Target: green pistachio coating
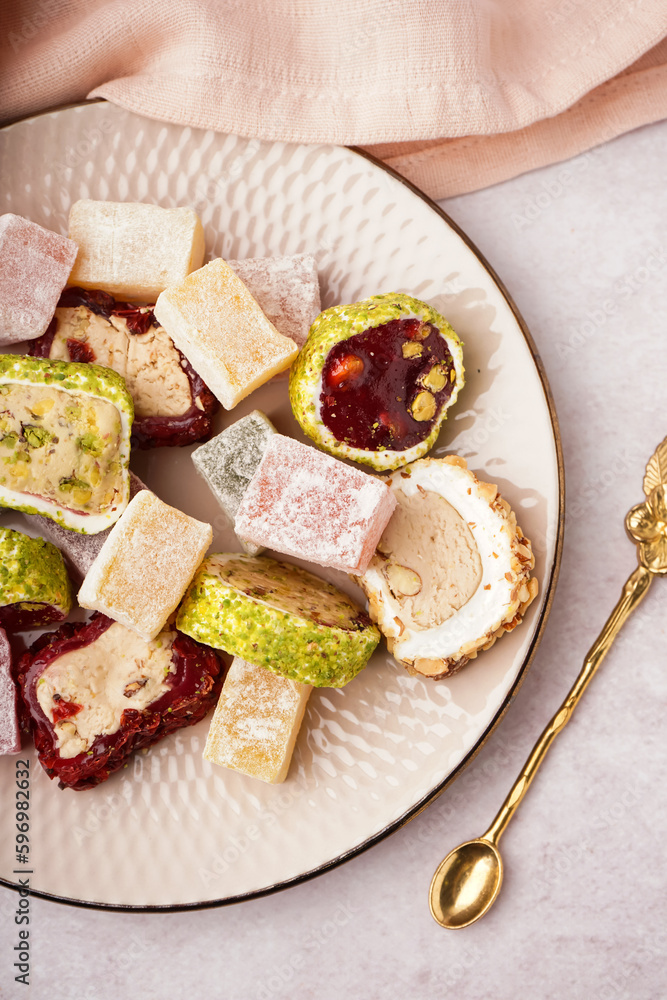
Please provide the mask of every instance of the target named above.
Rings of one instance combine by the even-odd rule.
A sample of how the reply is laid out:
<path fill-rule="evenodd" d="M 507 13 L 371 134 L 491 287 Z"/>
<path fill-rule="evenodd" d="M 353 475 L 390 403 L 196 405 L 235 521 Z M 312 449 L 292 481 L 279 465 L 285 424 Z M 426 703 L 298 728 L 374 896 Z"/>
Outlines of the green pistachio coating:
<path fill-rule="evenodd" d="M 428 304 L 404 293 L 384 293 L 350 305 L 339 305 L 323 311 L 314 321 L 305 344 L 290 370 L 289 393 L 293 412 L 303 431 L 322 448 L 335 455 L 369 465 L 380 471 L 398 468 L 426 454 L 435 443 L 448 409 L 455 401 L 464 383 L 464 371 L 460 339 L 445 318 Z M 352 447 L 337 439 L 320 418 L 321 375 L 327 356 L 334 345 L 351 337 L 392 321 L 409 317 L 415 317 L 434 326 L 446 340 L 454 361 L 456 372 L 456 382 L 450 398 L 442 407 L 428 436 L 417 445 L 403 451 L 396 450 L 374 451 Z"/>
<path fill-rule="evenodd" d="M 35 613 L 34 625 L 40 624 L 39 615 L 40 608 L 47 606 L 52 612 L 45 620 L 52 621 L 67 617 L 72 605 L 72 589 L 61 552 L 57 547 L 41 538 L 33 538 L 8 528 L 0 528 L 0 607 L 11 605 L 20 605 L 22 611 Z"/>
<path fill-rule="evenodd" d="M 84 514 L 67 507 L 67 489 L 62 504 L 56 500 L 11 488 L 11 479 L 0 479 L 0 505 L 30 514 L 40 514 L 54 520 L 63 527 L 86 534 L 93 534 L 106 529 L 120 516 L 129 496 L 129 478 L 130 436 L 134 413 L 133 402 L 122 377 L 114 371 L 100 365 L 36 358 L 26 355 L 0 355 L 0 399 L 11 391 L 13 385 L 44 386 L 66 392 L 79 393 L 107 401 L 115 407 L 120 417 L 121 432 L 116 463 L 124 488 L 124 497 L 110 509 Z M 25 446 L 15 459 L 30 463 L 31 455 L 38 455 L 58 442 L 53 434 L 37 423 L 22 426 Z M 78 437 L 77 445 L 82 453 L 99 458 L 105 444 L 91 432 Z M 73 395 L 71 405 L 66 406 L 65 415 L 74 422 L 81 412 L 80 399 Z M 5 449 L 16 449 L 16 434 L 10 433 L 3 436 L 0 432 Z M 8 464 L 11 459 L 7 456 L 3 463 Z M 81 489 L 90 484 L 81 482 Z"/>
<path fill-rule="evenodd" d="M 300 682 L 317 686 L 342 687 L 362 670 L 381 637 L 365 612 L 334 586 L 293 565 L 258 556 L 234 554 L 213 554 L 201 565 L 180 607 L 175 627 L 201 642 L 239 656 L 249 662 L 266 667 L 276 673 Z"/>

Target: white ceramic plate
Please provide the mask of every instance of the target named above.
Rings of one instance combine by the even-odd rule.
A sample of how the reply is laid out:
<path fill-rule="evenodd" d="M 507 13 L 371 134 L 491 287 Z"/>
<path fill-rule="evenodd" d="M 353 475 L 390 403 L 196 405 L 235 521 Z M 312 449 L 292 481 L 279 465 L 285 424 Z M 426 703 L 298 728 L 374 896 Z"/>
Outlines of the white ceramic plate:
<path fill-rule="evenodd" d="M 266 143 L 150 121 L 105 103 L 93 103 L 21 121 L 0 132 L 0 173 L 3 179 L 3 208 L 65 234 L 70 203 L 79 198 L 140 201 L 196 207 L 206 228 L 208 256 L 237 258 L 312 251 L 319 262 L 324 307 L 387 291 L 404 291 L 426 300 L 444 313 L 463 339 L 468 381 L 433 453 L 461 453 L 483 478 L 498 483 L 535 547 L 541 593 L 522 625 L 447 683 L 412 678 L 380 648 L 367 668 L 344 689 L 313 692 L 286 784 L 270 787 L 201 760 L 208 721 L 166 739 L 96 789 L 84 792 L 61 791 L 43 772 L 31 748 L 20 756 L 31 758 L 31 884 L 34 891 L 54 898 L 103 905 L 152 908 L 204 905 L 265 892 L 320 871 L 374 843 L 419 810 L 469 758 L 507 706 L 534 649 L 545 620 L 558 566 L 562 493 L 557 427 L 534 351 L 516 310 L 479 254 L 434 205 L 374 162 L 347 148 Z M 239 548 L 211 494 L 194 473 L 188 448 L 135 453 L 131 466 L 164 500 L 214 525 L 214 551 Z M 6 885 L 16 884 L 13 817 L 15 758 L 0 759 L 0 876 Z M 285 381 L 262 388 L 232 412 L 219 415 L 217 431 L 256 407 L 265 410 L 281 432 L 301 437 L 289 407 Z M 320 572 L 352 593 L 356 590 L 341 573 Z M 0 523 L 26 529 L 22 517 L 4 512 Z"/>

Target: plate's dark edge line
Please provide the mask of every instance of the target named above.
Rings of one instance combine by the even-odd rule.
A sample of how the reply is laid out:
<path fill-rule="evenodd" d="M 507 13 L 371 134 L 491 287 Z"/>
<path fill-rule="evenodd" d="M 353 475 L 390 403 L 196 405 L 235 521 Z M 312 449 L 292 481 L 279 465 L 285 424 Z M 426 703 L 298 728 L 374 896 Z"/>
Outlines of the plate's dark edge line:
<path fill-rule="evenodd" d="M 477 742 L 447 778 L 395 821 L 354 848 L 310 871 L 263 889 L 222 899 L 180 904 L 150 905 L 111 904 L 63 897 L 39 890 L 29 890 L 31 896 L 80 908 L 131 913 L 172 913 L 209 909 L 261 898 L 299 885 L 336 868 L 378 844 L 412 820 L 437 798 L 474 759 L 500 723 L 521 686 L 541 640 L 552 605 L 561 564 L 564 530 L 565 482 L 561 435 L 553 396 L 541 358 L 531 334 L 511 295 L 496 272 L 473 242 L 449 216 L 431 198 L 389 166 L 358 147 L 346 147 L 352 152 L 385 171 L 428 205 L 466 244 L 494 281 L 518 323 L 538 371 L 551 421 L 556 451 L 559 488 L 558 526 L 553 563 L 546 590 L 546 597 L 532 641 L 521 668 L 510 690 L 487 728 Z M 40 113 L 20 117 L 4 124 L 2 129 L 21 121 L 94 103 L 108 103 L 98 98 L 52 107 Z M 0 876 L 0 885 L 19 892 L 19 887 Z"/>

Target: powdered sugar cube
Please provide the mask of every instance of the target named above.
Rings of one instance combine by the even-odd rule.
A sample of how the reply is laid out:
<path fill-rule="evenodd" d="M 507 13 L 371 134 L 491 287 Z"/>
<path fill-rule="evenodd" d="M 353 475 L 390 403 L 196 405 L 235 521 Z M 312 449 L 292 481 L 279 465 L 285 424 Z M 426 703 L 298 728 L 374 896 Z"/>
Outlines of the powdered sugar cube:
<path fill-rule="evenodd" d="M 310 253 L 289 256 L 226 261 L 246 286 L 267 317 L 281 334 L 292 339 L 301 348 L 305 342 L 312 324 L 321 311 L 320 291 L 316 259 Z"/>
<path fill-rule="evenodd" d="M 82 580 L 95 560 L 112 529 L 111 527 L 94 535 L 86 535 L 65 528 L 51 519 L 40 515 L 25 515 L 28 521 L 32 523 L 39 534 L 59 548 L 72 575 L 76 579 Z M 140 479 L 130 471 L 130 500 L 141 490 L 147 489 Z"/>
<path fill-rule="evenodd" d="M 204 231 L 200 219 L 193 209 L 185 207 L 167 209 L 156 205 L 143 203 L 95 201 L 83 198 L 72 205 L 69 217 L 69 234 L 78 243 L 79 251 L 69 284 L 91 289 L 100 289 L 123 298 L 152 302 L 166 287 L 177 282 L 202 265 L 205 251 Z"/>
<path fill-rule="evenodd" d="M 21 745 L 17 714 L 17 693 L 11 670 L 12 661 L 11 648 L 5 631 L 0 628 L 0 755 L 17 753 L 21 750 Z"/>
<path fill-rule="evenodd" d="M 215 259 L 162 293 L 155 304 L 154 314 L 176 345 L 226 409 L 230 409 L 274 375 L 288 368 L 298 352 L 298 347 L 292 340 L 283 336 L 266 317 L 244 284 L 223 259 Z"/>
<path fill-rule="evenodd" d="M 235 529 L 238 536 L 276 551 L 354 574 L 363 574 L 396 505 L 396 500 L 388 486 L 375 477 L 346 465 L 338 460 L 290 438 L 276 434 L 270 439 L 261 462 L 242 499 L 235 521 Z"/>
<path fill-rule="evenodd" d="M 270 437 L 276 433 L 275 427 L 262 412 L 255 410 L 231 425 L 192 453 L 192 459 L 198 473 L 204 478 L 232 524 L 246 489 L 261 460 Z M 253 556 L 262 551 L 262 547 L 240 539 L 245 551 Z"/>
<path fill-rule="evenodd" d="M 16 215 L 9 213 L 0 217 L 0 345 L 7 345 L 40 337 L 46 330 L 54 314 L 58 300 L 72 269 L 77 253 L 77 243 Z"/>
<path fill-rule="evenodd" d="M 79 604 L 86 609 L 97 610 L 133 629 L 148 642 L 156 637 L 178 605 L 212 540 L 212 526 L 199 521 L 164 503 L 148 490 L 143 490 L 136 495 L 112 529 L 85 578 L 78 595 Z"/>
<path fill-rule="evenodd" d="M 285 780 L 296 740 L 312 687 L 276 674 L 265 667 L 251 664 L 239 657 L 235 657 L 228 671 L 220 698 L 211 723 L 204 752 L 204 759 L 270 783 L 278 783 Z"/>

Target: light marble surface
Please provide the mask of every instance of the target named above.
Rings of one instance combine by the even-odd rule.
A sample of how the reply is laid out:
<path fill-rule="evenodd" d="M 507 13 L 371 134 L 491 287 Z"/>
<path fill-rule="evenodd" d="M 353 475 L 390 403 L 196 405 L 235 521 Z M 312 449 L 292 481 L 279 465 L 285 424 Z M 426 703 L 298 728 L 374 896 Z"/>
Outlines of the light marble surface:
<path fill-rule="evenodd" d="M 527 677 L 505 719 L 463 775 L 424 813 L 373 850 L 315 880 L 283 893 L 239 906 L 178 914 L 126 914 L 75 909 L 37 900 L 32 901 L 32 984 L 28 989 L 12 982 L 15 894 L 0 890 L 0 998 L 39 997 L 110 1000 L 121 995 L 146 1000 L 195 996 L 228 1000 L 283 998 L 398 1000 L 453 996 L 464 999 L 654 1000 L 663 995 L 667 949 L 664 859 L 666 756 L 661 735 L 667 690 L 664 665 L 667 581 L 659 580 L 621 635 L 569 726 L 560 736 L 502 843 L 507 875 L 498 901 L 481 923 L 457 933 L 441 930 L 428 914 L 427 891 L 433 870 L 447 850 L 485 830 L 537 736 L 567 691 L 636 560 L 623 528 L 624 513 L 640 499 L 644 464 L 667 430 L 665 331 L 667 307 L 667 200 L 664 165 L 667 160 L 667 122 L 636 131 L 576 159 L 443 204 L 496 268 L 526 319 L 545 362 L 561 424 L 567 479 L 566 537 L 560 580 L 546 634 Z"/>

